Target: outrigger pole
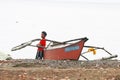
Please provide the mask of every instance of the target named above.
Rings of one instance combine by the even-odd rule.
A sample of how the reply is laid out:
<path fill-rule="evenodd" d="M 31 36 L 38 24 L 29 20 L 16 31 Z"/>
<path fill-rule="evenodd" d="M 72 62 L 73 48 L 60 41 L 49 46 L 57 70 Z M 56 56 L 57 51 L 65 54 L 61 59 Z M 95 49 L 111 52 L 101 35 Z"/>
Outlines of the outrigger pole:
<path fill-rule="evenodd" d="M 36 41 L 40 41 L 42 39 L 34 39 L 29 41 L 28 41 L 21 44 L 17 46 L 12 48 L 11 51 L 15 51 L 26 47 L 27 46 L 31 46 L 36 47 L 38 46 L 32 45 L 31 44 Z M 59 43 L 63 44 L 62 43 L 57 41 L 51 40 L 46 39 L 46 41 L 48 41 L 57 43 L 61 44 Z"/>
<path fill-rule="evenodd" d="M 37 38 L 39 39 L 34 39 L 27 42 L 21 44 L 17 46 L 12 48 L 11 51 L 15 51 L 26 47 L 27 46 L 31 46 L 36 47 L 38 46 L 31 45 L 32 43 L 36 41 L 40 41 L 42 39 Z M 80 40 L 88 41 L 86 40 L 88 40 L 85 36 L 84 38 L 80 38 L 69 40 L 62 42 L 52 40 L 46 39 L 46 41 L 53 42 L 56 44 L 52 45 L 53 46 L 61 44 L 67 44 L 69 42 Z"/>
<path fill-rule="evenodd" d="M 81 54 L 80 56 L 87 60 L 88 62 L 89 60 L 89 59 Z"/>
<path fill-rule="evenodd" d="M 105 51 L 106 52 L 111 56 L 108 57 L 104 57 L 101 59 L 99 60 L 106 60 L 118 57 L 118 55 L 113 55 L 103 47 L 90 46 L 85 46 L 83 47 L 90 48 L 94 48 L 94 50 L 100 49 Z M 84 56 L 82 55 L 88 53 L 90 51 L 86 51 L 86 52 L 81 53 L 81 56 L 87 60 L 88 61 L 89 61 L 88 58 L 87 58 Z"/>

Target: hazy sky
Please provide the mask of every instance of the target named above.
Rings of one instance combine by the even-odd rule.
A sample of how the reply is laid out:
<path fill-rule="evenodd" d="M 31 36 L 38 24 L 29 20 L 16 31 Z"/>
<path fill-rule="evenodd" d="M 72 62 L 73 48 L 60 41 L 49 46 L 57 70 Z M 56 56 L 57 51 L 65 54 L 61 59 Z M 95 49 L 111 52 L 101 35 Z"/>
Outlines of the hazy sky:
<path fill-rule="evenodd" d="M 104 47 L 109 51 L 114 54 L 118 54 L 119 56 L 120 50 L 119 48 L 120 44 L 120 35 L 119 37 L 120 31 L 120 1 L 118 0 L 0 0 L 0 38 L 1 36 L 0 43 L 0 51 L 11 54 L 13 58 L 35 58 L 37 48 L 28 47 L 24 48 L 24 49 L 13 52 L 10 51 L 12 47 L 16 46 L 22 43 L 36 38 L 40 38 L 41 31 L 46 31 L 48 34 L 47 39 L 51 39 L 59 41 L 63 41 L 76 38 L 84 37 L 88 37 L 90 39 L 84 44 L 86 45 L 90 45 Z M 103 56 L 108 56 L 107 53 L 101 52 L 103 51 L 98 51 L 97 55 L 93 56 L 92 54 L 85 55 L 91 59 L 101 58 Z M 120 59 L 120 57 L 117 58 Z"/>

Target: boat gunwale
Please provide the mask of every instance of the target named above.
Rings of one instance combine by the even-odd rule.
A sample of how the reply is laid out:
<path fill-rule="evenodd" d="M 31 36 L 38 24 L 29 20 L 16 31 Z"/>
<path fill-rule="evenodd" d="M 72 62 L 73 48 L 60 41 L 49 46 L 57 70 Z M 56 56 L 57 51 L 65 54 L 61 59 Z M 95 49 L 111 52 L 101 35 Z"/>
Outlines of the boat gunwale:
<path fill-rule="evenodd" d="M 78 44 L 82 41 L 78 41 L 74 43 L 69 44 L 71 43 L 63 44 L 62 43 L 63 47 L 60 46 L 62 45 L 56 45 L 60 47 L 58 47 L 54 46 L 50 47 L 50 50 L 48 46 L 47 50 L 46 48 L 45 51 L 51 50 L 64 48 L 74 45 Z M 56 47 L 57 48 L 52 48 L 52 47 Z M 66 45 L 66 46 L 65 47 L 65 45 Z"/>

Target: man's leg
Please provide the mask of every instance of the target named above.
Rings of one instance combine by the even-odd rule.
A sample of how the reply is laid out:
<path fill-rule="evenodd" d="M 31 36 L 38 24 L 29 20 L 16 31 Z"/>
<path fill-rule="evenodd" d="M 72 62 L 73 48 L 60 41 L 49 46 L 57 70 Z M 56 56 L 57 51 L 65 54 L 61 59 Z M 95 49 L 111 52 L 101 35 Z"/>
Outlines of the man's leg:
<path fill-rule="evenodd" d="M 40 51 L 40 59 L 44 58 L 43 57 L 43 53 L 44 52 Z"/>
<path fill-rule="evenodd" d="M 42 59 L 44 59 L 44 49 L 42 52 Z"/>
<path fill-rule="evenodd" d="M 39 51 L 37 51 L 36 56 L 35 60 L 36 59 L 40 58 L 39 57 Z"/>

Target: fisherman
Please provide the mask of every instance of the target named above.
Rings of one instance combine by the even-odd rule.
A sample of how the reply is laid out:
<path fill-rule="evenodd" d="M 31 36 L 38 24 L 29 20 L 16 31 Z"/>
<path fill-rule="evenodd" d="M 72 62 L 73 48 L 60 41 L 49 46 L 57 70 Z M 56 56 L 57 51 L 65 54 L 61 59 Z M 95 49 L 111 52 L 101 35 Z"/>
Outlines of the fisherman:
<path fill-rule="evenodd" d="M 36 59 L 41 59 L 42 60 L 44 56 L 44 50 L 46 45 L 46 41 L 45 36 L 46 38 L 47 34 L 45 31 L 42 31 L 41 36 L 42 39 L 40 41 L 37 45 L 38 49 L 37 50 Z"/>

